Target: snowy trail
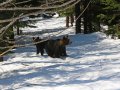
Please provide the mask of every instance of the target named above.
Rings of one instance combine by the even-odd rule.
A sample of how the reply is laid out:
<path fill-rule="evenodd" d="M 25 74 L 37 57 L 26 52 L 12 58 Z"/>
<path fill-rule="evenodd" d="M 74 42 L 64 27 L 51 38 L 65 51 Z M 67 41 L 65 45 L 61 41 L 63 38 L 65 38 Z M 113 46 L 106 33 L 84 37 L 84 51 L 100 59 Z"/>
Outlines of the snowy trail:
<path fill-rule="evenodd" d="M 0 90 L 119 90 L 120 88 L 120 84 L 119 86 L 120 80 L 120 40 L 114 40 L 106 38 L 104 34 L 98 32 L 96 33 L 85 35 L 74 35 L 74 28 L 68 29 L 68 31 L 71 31 L 70 35 L 70 39 L 72 40 L 72 44 L 67 46 L 67 52 L 69 56 L 63 59 L 57 58 L 53 58 L 49 57 L 45 54 L 44 56 L 38 55 L 37 56 L 35 50 L 36 52 L 35 46 L 17 48 L 12 51 L 16 52 L 12 55 L 5 56 L 6 60 L 6 61 L 0 63 Z M 64 19 L 65 18 L 59 19 L 53 19 L 52 21 L 55 25 L 55 21 L 62 26 L 61 23 Z M 70 32 L 65 31 L 60 35 L 69 33 Z M 51 24 L 50 27 L 52 27 Z"/>

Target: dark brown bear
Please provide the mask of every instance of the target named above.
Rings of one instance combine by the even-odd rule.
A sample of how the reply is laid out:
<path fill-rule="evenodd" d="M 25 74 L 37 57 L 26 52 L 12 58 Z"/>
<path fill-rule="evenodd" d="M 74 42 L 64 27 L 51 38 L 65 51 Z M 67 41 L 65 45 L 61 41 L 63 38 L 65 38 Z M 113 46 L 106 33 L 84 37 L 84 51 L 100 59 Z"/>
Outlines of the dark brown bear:
<path fill-rule="evenodd" d="M 67 56 L 66 51 L 66 45 L 67 45 L 71 43 L 68 37 L 69 36 L 65 36 L 61 39 L 53 40 L 48 40 L 46 44 L 45 49 L 49 57 L 50 56 L 54 58 L 59 58 L 61 56 Z"/>
<path fill-rule="evenodd" d="M 43 56 L 46 43 L 46 41 L 41 41 L 43 40 L 38 37 L 33 37 L 33 42 L 37 43 L 35 44 L 36 46 L 36 54 L 42 53 L 40 54 Z"/>

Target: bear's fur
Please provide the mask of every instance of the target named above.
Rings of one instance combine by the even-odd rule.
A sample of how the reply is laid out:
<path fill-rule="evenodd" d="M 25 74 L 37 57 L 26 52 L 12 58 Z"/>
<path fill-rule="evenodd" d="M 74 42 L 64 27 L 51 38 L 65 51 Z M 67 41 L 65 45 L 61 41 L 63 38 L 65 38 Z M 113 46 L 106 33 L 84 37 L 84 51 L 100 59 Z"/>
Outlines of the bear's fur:
<path fill-rule="evenodd" d="M 59 58 L 61 56 L 67 56 L 66 51 L 66 45 L 70 44 L 71 43 L 69 39 L 68 40 L 68 36 L 64 36 L 62 39 L 50 40 L 46 43 L 46 47 L 45 48 L 48 55 L 49 56 L 56 58 Z"/>
<path fill-rule="evenodd" d="M 42 56 L 44 54 L 44 50 L 46 50 L 46 52 L 48 55 L 49 56 L 55 58 L 59 58 L 61 56 L 67 56 L 66 49 L 66 45 L 70 44 L 71 43 L 68 37 L 69 36 L 65 36 L 61 39 L 54 39 L 56 40 L 50 39 L 46 41 L 43 41 L 41 40 L 44 40 L 39 38 L 39 37 L 34 38 L 36 37 L 33 37 L 33 41 L 36 42 L 40 42 L 41 43 L 37 43 L 35 44 L 36 46 L 36 52 L 37 54 L 41 53 Z M 42 42 L 41 42 L 39 41 L 42 41 Z"/>

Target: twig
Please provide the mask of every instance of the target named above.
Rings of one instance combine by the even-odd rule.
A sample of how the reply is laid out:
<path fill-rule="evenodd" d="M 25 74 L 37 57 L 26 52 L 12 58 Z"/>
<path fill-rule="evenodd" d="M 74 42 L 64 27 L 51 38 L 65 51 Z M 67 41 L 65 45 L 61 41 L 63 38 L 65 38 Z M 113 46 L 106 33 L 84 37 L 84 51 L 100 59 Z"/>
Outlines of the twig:
<path fill-rule="evenodd" d="M 1 3 L 0 2 L 0 7 L 1 7 L 7 4 L 12 2 L 14 0 L 6 0 L 5 2 Z"/>

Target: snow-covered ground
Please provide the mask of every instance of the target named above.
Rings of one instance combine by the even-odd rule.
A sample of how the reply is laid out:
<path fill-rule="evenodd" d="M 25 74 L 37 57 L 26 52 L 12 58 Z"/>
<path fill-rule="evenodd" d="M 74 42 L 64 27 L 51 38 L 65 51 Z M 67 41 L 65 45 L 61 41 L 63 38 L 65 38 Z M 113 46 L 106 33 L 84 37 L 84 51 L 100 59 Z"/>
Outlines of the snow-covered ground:
<path fill-rule="evenodd" d="M 64 30 L 60 33 L 56 32 L 52 32 L 52 34 L 45 34 L 40 36 L 40 37 L 54 34 L 60 36 L 60 35 L 69 34 L 72 44 L 68 45 L 67 48 L 67 53 L 69 56 L 65 58 L 52 58 L 48 56 L 45 54 L 44 56 L 38 55 L 36 55 L 36 49 L 34 45 L 32 46 L 17 48 L 13 50 L 16 53 L 4 56 L 5 61 L 4 62 L 0 62 L 0 90 L 120 90 L 120 40 L 115 40 L 107 38 L 106 37 L 103 33 L 98 32 L 91 34 L 87 34 L 85 35 L 81 34 L 75 35 L 74 32 L 74 27 L 71 27 L 67 29 L 65 27 L 65 18 L 55 18 L 46 20 L 42 21 L 39 21 L 36 25 L 39 27 L 34 29 L 30 28 L 25 28 L 26 32 L 33 31 L 31 32 L 42 30 Z M 32 34 L 24 38 L 26 38 L 31 39 L 32 35 Z M 26 30 L 29 29 L 28 31 Z"/>

